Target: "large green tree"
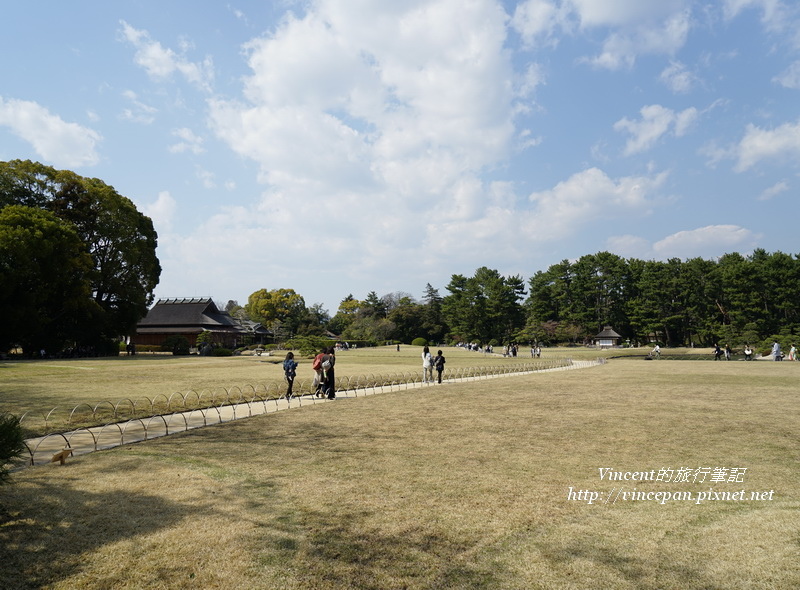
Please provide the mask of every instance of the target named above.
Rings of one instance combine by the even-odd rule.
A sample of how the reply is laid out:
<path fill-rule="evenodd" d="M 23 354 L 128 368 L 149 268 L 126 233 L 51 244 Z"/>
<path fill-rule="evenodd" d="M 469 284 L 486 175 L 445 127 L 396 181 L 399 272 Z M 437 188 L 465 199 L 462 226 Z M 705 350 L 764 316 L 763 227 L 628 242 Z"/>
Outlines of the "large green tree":
<path fill-rule="evenodd" d="M 439 293 L 438 289 L 434 288 L 430 283 L 427 283 L 423 297 L 423 311 L 422 335 L 430 342 L 443 342 L 448 330 L 442 312 L 443 297 Z"/>
<path fill-rule="evenodd" d="M 316 303 L 311 306 L 306 308 L 298 327 L 297 332 L 299 335 L 310 336 L 324 336 L 327 326 L 330 321 L 330 316 L 321 303 Z"/>
<path fill-rule="evenodd" d="M 333 333 L 339 335 L 343 334 L 346 329 L 358 316 L 363 303 L 354 298 L 352 294 L 348 294 L 340 303 L 337 312 L 328 324 L 328 329 Z"/>
<path fill-rule="evenodd" d="M 424 319 L 424 307 L 413 301 L 411 297 L 401 297 L 388 314 L 388 319 L 393 323 L 395 328 L 392 335 L 394 339 L 406 343 L 410 343 L 416 338 L 421 337 L 430 340 L 423 327 Z"/>
<path fill-rule="evenodd" d="M 446 288 L 451 293 L 442 300 L 442 315 L 449 326 L 452 339 L 462 341 L 476 341 L 482 344 L 493 342 L 498 343 L 508 342 L 514 340 L 517 332 L 524 326 L 524 314 L 520 302 L 525 292 L 523 279 L 519 276 L 503 277 L 498 271 L 484 267 L 476 269 L 474 276 L 468 278 L 461 275 L 453 275 Z"/>
<path fill-rule="evenodd" d="M 388 311 L 388 306 L 384 298 L 380 298 L 375 291 L 371 291 L 366 298 L 361 304 L 359 311 L 360 315 L 369 317 L 386 318 Z"/>
<path fill-rule="evenodd" d="M 297 333 L 298 329 L 307 317 L 307 311 L 303 297 L 291 289 L 282 288 L 273 290 L 261 289 L 251 294 L 245 307 L 246 313 L 250 319 L 259 323 L 286 337 L 291 337 Z"/>
<path fill-rule="evenodd" d="M 0 209 L 0 307 L 11 311 L 6 314 L 3 329 L 0 333 L 0 350 L 5 351 L 15 345 L 21 345 L 26 353 L 38 352 L 43 349 L 49 353 L 57 352 L 73 342 L 81 343 L 92 339 L 95 321 L 101 313 L 99 306 L 90 297 L 90 277 L 92 270 L 92 261 L 73 225 L 44 210 L 20 205 L 11 205 Z"/>
<path fill-rule="evenodd" d="M 156 253 L 157 235 L 149 218 L 138 211 L 133 202 L 99 179 L 82 177 L 70 171 L 58 170 L 37 162 L 15 160 L 8 162 L 0 162 L 0 207 L 17 204 L 47 210 L 68 222 L 74 227 L 92 261 L 92 269 L 89 275 L 90 295 L 102 312 L 96 319 L 100 333 L 106 340 L 131 333 L 153 300 L 153 291 L 159 281 L 161 269 Z"/>

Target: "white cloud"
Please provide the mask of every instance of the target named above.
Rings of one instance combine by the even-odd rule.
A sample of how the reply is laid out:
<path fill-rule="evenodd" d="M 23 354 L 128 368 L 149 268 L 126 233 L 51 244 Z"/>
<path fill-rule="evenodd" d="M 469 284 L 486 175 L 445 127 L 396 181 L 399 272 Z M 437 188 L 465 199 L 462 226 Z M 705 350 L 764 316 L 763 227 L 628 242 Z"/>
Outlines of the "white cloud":
<path fill-rule="evenodd" d="M 388 213 L 414 216 L 412 205 L 448 198 L 460 203 L 449 209 L 455 217 L 475 214 L 468 201 L 453 195 L 463 194 L 463 178 L 475 178 L 481 170 L 493 166 L 519 146 L 513 118 L 517 115 L 515 98 L 530 93 L 539 80 L 534 69 L 516 89 L 507 82 L 515 78 L 506 45 L 505 12 L 494 2 L 461 3 L 456 0 L 377 6 L 369 2 L 344 3 L 320 0 L 305 16 L 288 18 L 271 34 L 247 44 L 251 74 L 245 81 L 244 94 L 248 102 L 210 100 L 210 123 L 212 130 L 238 153 L 259 163 L 262 180 L 271 186 L 268 195 L 297 194 L 324 209 L 329 203 L 368 200 L 376 205 L 367 207 L 358 202 L 354 211 L 364 227 L 372 226 L 365 220 Z M 419 221 L 412 218 L 411 226 L 420 227 Z"/>
<path fill-rule="evenodd" d="M 188 151 L 194 154 L 199 154 L 205 151 L 202 145 L 204 140 L 187 128 L 172 129 L 172 135 L 182 140 L 169 146 L 168 149 L 171 153 L 182 153 Z"/>
<path fill-rule="evenodd" d="M 724 0 L 723 11 L 725 18 L 732 19 L 738 16 L 747 9 L 760 9 L 762 13 L 762 22 L 770 28 L 781 28 L 785 24 L 785 18 L 788 14 L 787 6 L 780 0 Z"/>
<path fill-rule="evenodd" d="M 540 64 L 533 63 L 528 65 L 523 75 L 521 76 L 517 85 L 517 94 L 520 98 L 525 99 L 530 97 L 535 94 L 536 89 L 541 85 L 545 84 L 545 75 Z"/>
<path fill-rule="evenodd" d="M 160 191 L 154 203 L 146 204 L 142 206 L 143 213 L 152 219 L 155 229 L 159 232 L 172 230 L 174 216 L 177 210 L 177 202 L 168 191 Z"/>
<path fill-rule="evenodd" d="M 0 125 L 8 127 L 14 134 L 31 145 L 36 153 L 43 159 L 52 163 L 56 166 L 69 168 L 95 165 L 101 160 L 96 150 L 102 138 L 98 132 L 75 123 L 66 122 L 57 115 L 52 114 L 49 110 L 34 102 L 14 99 L 5 99 L 0 95 Z"/>
<path fill-rule="evenodd" d="M 647 239 L 637 236 L 626 234 L 628 235 L 615 236 L 609 237 L 606 241 L 607 250 L 625 258 L 652 259 L 652 249 L 651 244 Z"/>
<path fill-rule="evenodd" d="M 547 44 L 552 44 L 557 27 L 564 25 L 565 11 L 554 2 L 547 0 L 527 0 L 517 5 L 510 23 L 511 27 L 520 34 L 526 46 L 532 46 L 542 38 Z"/>
<path fill-rule="evenodd" d="M 786 123 L 772 130 L 765 130 L 751 124 L 747 125 L 744 137 L 735 149 L 735 153 L 738 160 L 734 168 L 737 172 L 745 171 L 763 160 L 782 160 L 788 158 L 800 158 L 800 120 L 796 123 Z"/>
<path fill-rule="evenodd" d="M 524 150 L 528 148 L 535 147 L 539 145 L 543 142 L 543 138 L 540 136 L 534 136 L 530 129 L 522 129 L 519 134 L 519 150 Z"/>
<path fill-rule="evenodd" d="M 662 55 L 674 55 L 685 45 L 692 23 L 689 11 L 681 11 L 670 16 L 661 23 L 657 24 L 646 23 L 635 27 L 622 28 L 610 34 L 604 43 L 602 52 L 597 56 L 583 60 L 597 67 L 613 70 L 632 67 L 639 55 L 647 54 Z"/>
<path fill-rule="evenodd" d="M 657 1 L 629 0 L 565 0 L 564 4 L 570 6 L 578 15 L 582 27 L 615 27 L 640 24 L 644 22 L 650 22 L 667 18 L 677 12 L 683 11 L 687 3 L 685 0 L 661 0 Z"/>
<path fill-rule="evenodd" d="M 725 0 L 722 9 L 724 18 L 728 20 L 740 17 L 749 10 L 761 12 L 761 22 L 765 31 L 776 36 L 775 39 L 780 43 L 786 43 L 793 49 L 800 49 L 800 7 L 795 0 Z"/>
<path fill-rule="evenodd" d="M 708 258 L 720 256 L 726 252 L 750 250 L 756 246 L 759 236 L 747 229 L 736 225 L 711 225 L 696 229 L 677 232 L 653 244 L 653 251 L 659 259 L 703 257 Z"/>
<path fill-rule="evenodd" d="M 800 89 L 800 61 L 795 61 L 783 72 L 772 80 L 787 88 L 794 89 Z"/>
<path fill-rule="evenodd" d="M 186 59 L 185 55 L 179 54 L 171 49 L 163 47 L 159 42 L 151 39 L 147 31 L 135 29 L 123 20 L 121 21 L 123 38 L 136 48 L 134 59 L 135 63 L 144 69 L 150 77 L 157 79 L 168 79 L 176 72 L 183 76 L 187 81 L 207 91 L 211 90 L 214 74 L 212 60 L 207 57 L 201 62 L 192 62 Z M 191 48 L 191 44 L 182 39 L 179 44 L 183 54 Z"/>
<path fill-rule="evenodd" d="M 707 158 L 706 164 L 711 168 L 715 168 L 721 161 L 735 158 L 735 148 L 731 146 L 720 146 L 717 142 L 712 140 L 701 146 L 698 150 L 698 154 Z"/>
<path fill-rule="evenodd" d="M 640 54 L 673 55 L 685 45 L 692 22 L 689 0 L 664 0 L 657 2 L 634 0 L 528 0 L 518 4 L 510 21 L 510 26 L 519 33 L 525 45 L 530 48 L 540 43 L 551 47 L 558 42 L 557 32 L 561 31 L 571 35 L 578 29 L 608 31 L 600 55 L 580 60 L 595 66 L 613 70 L 631 67 Z"/>
<path fill-rule="evenodd" d="M 780 181 L 762 192 L 758 197 L 758 201 L 765 201 L 769 200 L 778 195 L 790 189 L 789 184 L 785 181 Z"/>
<path fill-rule="evenodd" d="M 660 105 L 647 105 L 640 110 L 641 120 L 635 121 L 625 118 L 614 123 L 614 130 L 622 132 L 626 132 L 631 136 L 625 147 L 624 154 L 629 155 L 645 151 L 651 148 L 661 137 L 670 132 L 676 137 L 683 137 L 698 117 L 698 110 L 692 107 L 678 113 Z"/>
<path fill-rule="evenodd" d="M 202 183 L 205 188 L 210 190 L 216 188 L 216 183 L 215 178 L 215 174 L 198 166 L 196 168 L 196 176 Z"/>
<path fill-rule="evenodd" d="M 696 77 L 693 73 L 689 72 L 683 63 L 673 61 L 660 73 L 659 80 L 674 93 L 679 94 L 685 94 L 691 91 L 696 81 Z"/>
<path fill-rule="evenodd" d="M 152 124 L 155 120 L 155 115 L 159 110 L 140 101 L 136 93 L 130 90 L 126 90 L 122 94 L 132 105 L 132 107 L 123 109 L 121 116 L 122 119 L 131 121 L 137 123 L 148 125 Z"/>
<path fill-rule="evenodd" d="M 685 135 L 694 124 L 699 117 L 699 113 L 697 109 L 693 107 L 691 107 L 675 114 L 674 129 L 674 135 L 677 137 L 681 137 Z"/>
<path fill-rule="evenodd" d="M 210 125 L 214 133 L 238 153 L 257 162 L 266 188 L 257 207 L 245 216 L 256 240 L 268 236 L 277 243 L 292 243 L 292 257 L 316 257 L 321 248 L 355 290 L 360 282 L 391 280 L 391 276 L 416 276 L 422 281 L 440 279 L 443 274 L 468 268 L 497 248 L 510 251 L 509 259 L 526 254 L 528 244 L 550 228 L 525 233 L 546 217 L 532 215 L 511 184 L 486 181 L 482 176 L 517 150 L 536 145 L 542 140 L 535 129 L 515 129 L 516 118 L 545 78 L 536 64 L 516 76 L 506 44 L 506 16 L 497 2 L 443 1 L 376 5 L 370 2 L 317 2 L 306 15 L 289 17 L 271 34 L 247 44 L 251 74 L 244 82 L 244 100 L 210 100 Z M 298 277 L 306 272 L 289 265 L 275 270 L 277 276 Z M 245 241 L 251 230 L 244 226 L 236 228 L 236 236 Z M 298 226 L 310 239 L 297 240 Z"/>
<path fill-rule="evenodd" d="M 624 177 L 615 181 L 600 169 L 591 168 L 572 176 L 550 190 L 531 194 L 529 198 L 535 206 L 533 215 L 530 221 L 532 232 L 543 239 L 558 239 L 574 234 L 581 228 L 600 219 L 612 219 L 616 217 L 647 213 L 651 208 L 651 201 L 656 195 L 666 178 L 666 173 L 661 173 L 651 177 Z"/>
<path fill-rule="evenodd" d="M 618 255 L 646 260 L 667 260 L 672 258 L 687 259 L 698 257 L 712 259 L 733 251 L 749 251 L 756 247 L 760 236 L 745 228 L 735 225 L 711 225 L 691 230 L 679 231 L 653 243 L 644 238 L 630 234 L 610 237 L 606 242 L 608 249 Z"/>

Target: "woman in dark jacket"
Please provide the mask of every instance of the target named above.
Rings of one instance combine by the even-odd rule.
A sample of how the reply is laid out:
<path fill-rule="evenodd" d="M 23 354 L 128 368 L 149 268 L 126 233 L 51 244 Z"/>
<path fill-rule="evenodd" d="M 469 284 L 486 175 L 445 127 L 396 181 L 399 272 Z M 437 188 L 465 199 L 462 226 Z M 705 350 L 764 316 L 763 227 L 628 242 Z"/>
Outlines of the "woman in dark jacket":
<path fill-rule="evenodd" d="M 442 382 L 442 372 L 443 372 L 446 360 L 442 352 L 442 350 L 438 350 L 437 356 L 434 359 L 433 364 L 438 376 L 438 383 L 441 384 Z"/>
<path fill-rule="evenodd" d="M 292 395 L 293 385 L 296 375 L 296 370 L 298 363 L 294 359 L 294 354 L 290 350 L 287 354 L 283 363 L 285 378 L 288 384 L 286 395 L 286 400 L 291 399 Z"/>

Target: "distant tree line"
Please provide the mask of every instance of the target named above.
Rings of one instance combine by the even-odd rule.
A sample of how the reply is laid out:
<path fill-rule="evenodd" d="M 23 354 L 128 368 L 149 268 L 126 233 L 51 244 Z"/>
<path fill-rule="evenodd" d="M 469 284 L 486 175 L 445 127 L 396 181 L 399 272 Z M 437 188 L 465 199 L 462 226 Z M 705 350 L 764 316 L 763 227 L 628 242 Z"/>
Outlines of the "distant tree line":
<path fill-rule="evenodd" d="M 800 332 L 800 318 L 797 301 L 800 284 L 800 258 L 780 252 L 772 253 L 757 248 L 750 257 L 731 252 L 714 261 L 695 258 L 687 260 L 649 261 L 627 259 L 605 252 L 584 256 L 574 262 L 564 261 L 534 275 L 529 281 L 530 291 L 526 304 L 527 330 L 534 336 L 547 339 L 581 341 L 606 325 L 610 325 L 624 337 L 639 343 L 657 341 L 668 346 L 709 346 L 716 342 L 734 345 L 748 342 L 754 345 L 771 340 L 789 340 Z"/>
<path fill-rule="evenodd" d="M 607 252 L 585 255 L 576 261 L 565 260 L 535 274 L 527 283 L 519 276 L 503 276 L 497 271 L 481 266 L 471 277 L 452 275 L 444 296 L 429 283 L 420 302 L 408 293 L 395 293 L 379 297 L 373 290 L 363 301 L 347 295 L 332 318 L 318 305 L 307 309 L 301 296 L 292 290 L 257 291 L 238 313 L 291 335 L 334 333 L 345 339 L 380 342 L 393 341 L 409 343 L 417 337 L 433 343 L 458 342 L 499 345 L 514 342 L 521 344 L 589 343 L 608 324 L 632 345 L 656 342 L 669 346 L 710 346 L 716 342 L 738 345 L 747 341 L 755 346 L 778 340 L 786 344 L 800 334 L 800 318 L 796 302 L 800 285 L 800 258 L 779 252 L 769 253 L 758 248 L 751 256 L 729 253 L 716 260 L 700 259 L 656 261 L 623 258 Z"/>

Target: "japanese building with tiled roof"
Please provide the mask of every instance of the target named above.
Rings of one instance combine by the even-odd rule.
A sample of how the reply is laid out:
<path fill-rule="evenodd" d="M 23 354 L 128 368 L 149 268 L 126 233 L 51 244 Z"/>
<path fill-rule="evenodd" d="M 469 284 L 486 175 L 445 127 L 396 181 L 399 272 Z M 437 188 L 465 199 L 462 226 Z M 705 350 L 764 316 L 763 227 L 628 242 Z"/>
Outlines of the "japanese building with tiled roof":
<path fill-rule="evenodd" d="M 622 337 L 612 329 L 612 327 L 607 325 L 600 333 L 595 336 L 595 345 L 601 348 L 610 348 L 618 345 L 620 340 Z"/>
<path fill-rule="evenodd" d="M 225 311 L 220 311 L 211 298 L 184 298 L 182 299 L 160 299 L 138 323 L 134 342 L 138 345 L 162 345 L 168 336 L 179 335 L 186 337 L 192 347 L 196 345 L 196 337 L 205 331 L 213 332 L 216 341 L 230 347 L 240 346 L 248 335 L 264 336 L 268 333 L 261 325 L 250 322 L 240 322 Z"/>

